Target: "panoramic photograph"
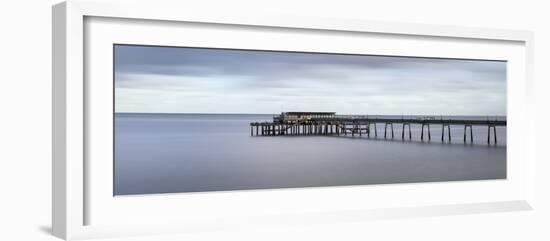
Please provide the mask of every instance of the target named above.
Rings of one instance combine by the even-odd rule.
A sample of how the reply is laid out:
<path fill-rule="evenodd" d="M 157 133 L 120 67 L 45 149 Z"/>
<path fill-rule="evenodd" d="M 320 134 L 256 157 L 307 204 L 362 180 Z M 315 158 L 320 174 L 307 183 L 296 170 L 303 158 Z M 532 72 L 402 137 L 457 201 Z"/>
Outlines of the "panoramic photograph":
<path fill-rule="evenodd" d="M 136 45 L 114 44 L 114 53 L 114 195 L 127 195 L 322 187 L 506 179 L 507 62 L 499 60 L 434 58 L 411 56 L 393 56 L 329 53 Z"/>

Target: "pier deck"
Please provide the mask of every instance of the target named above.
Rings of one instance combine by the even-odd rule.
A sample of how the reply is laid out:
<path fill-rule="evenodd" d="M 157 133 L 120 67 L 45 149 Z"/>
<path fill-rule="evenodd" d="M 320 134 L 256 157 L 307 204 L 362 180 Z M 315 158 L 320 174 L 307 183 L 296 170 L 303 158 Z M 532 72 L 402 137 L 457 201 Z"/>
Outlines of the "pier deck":
<path fill-rule="evenodd" d="M 430 126 L 433 125 L 441 126 L 442 130 L 441 137 L 441 141 L 451 141 L 451 126 L 464 126 L 464 136 L 463 141 L 466 143 L 468 139 L 473 143 L 473 135 L 472 126 L 487 126 L 488 130 L 487 135 L 487 143 L 491 144 L 491 130 L 492 128 L 494 143 L 497 143 L 496 126 L 506 126 L 507 120 L 500 118 L 488 118 L 484 120 L 466 119 L 453 119 L 442 117 L 416 117 L 386 118 L 374 117 L 366 115 L 337 115 L 333 112 L 284 112 L 280 115 L 274 116 L 272 122 L 256 122 L 250 123 L 251 129 L 251 136 L 267 136 L 290 135 L 343 135 L 360 136 L 365 135 L 369 137 L 373 134 L 376 138 L 378 135 L 377 124 L 384 124 L 384 138 L 394 138 L 394 124 L 400 124 L 402 128 L 401 135 L 401 139 L 412 139 L 411 128 L 412 124 L 421 126 L 421 134 L 420 138 L 423 142 L 426 138 L 431 141 L 431 135 Z"/>

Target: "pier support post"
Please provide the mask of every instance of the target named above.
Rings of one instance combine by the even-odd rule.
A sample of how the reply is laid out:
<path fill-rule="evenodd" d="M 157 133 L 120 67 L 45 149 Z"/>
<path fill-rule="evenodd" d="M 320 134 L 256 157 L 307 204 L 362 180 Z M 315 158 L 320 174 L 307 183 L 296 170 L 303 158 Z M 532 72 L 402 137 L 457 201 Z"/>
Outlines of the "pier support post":
<path fill-rule="evenodd" d="M 367 122 L 366 130 L 367 134 L 367 137 L 370 138 L 370 122 Z"/>
<path fill-rule="evenodd" d="M 321 131 L 320 124 L 318 123 L 316 123 L 316 135 L 320 135 Z"/>
<path fill-rule="evenodd" d="M 496 126 L 493 126 L 494 136 L 494 141 L 496 145 L 497 143 L 497 139 Z"/>
<path fill-rule="evenodd" d="M 341 125 L 344 127 L 342 127 L 342 131 L 343 131 L 345 136 L 347 136 L 347 130 L 346 129 L 347 125 L 345 124 Z"/>
<path fill-rule="evenodd" d="M 491 126 L 489 124 L 488 126 L 488 130 L 487 139 L 487 143 L 490 144 L 490 139 L 491 133 L 490 135 L 491 130 Z"/>
<path fill-rule="evenodd" d="M 385 123 L 384 139 L 385 138 L 386 140 L 387 134 L 387 126 L 390 125 L 391 131 L 391 136 L 392 140 L 394 138 L 394 134 L 393 123 Z"/>
<path fill-rule="evenodd" d="M 292 132 L 292 127 L 293 127 L 292 123 L 288 123 L 289 124 L 286 124 L 285 129 L 285 133 L 286 135 L 290 135 L 294 134 Z"/>
<path fill-rule="evenodd" d="M 472 125 L 470 125 L 466 124 L 464 127 L 464 143 L 466 143 L 467 131 L 468 126 L 470 129 L 470 142 L 473 143 L 473 134 Z"/>
<path fill-rule="evenodd" d="M 315 123 L 313 125 L 313 134 L 316 135 L 318 134 L 318 125 L 319 124 Z"/>
<path fill-rule="evenodd" d="M 315 123 L 313 126 L 313 134 L 315 135 L 319 135 L 319 123 Z"/>
<path fill-rule="evenodd" d="M 428 140 L 432 140 L 431 139 L 430 124 L 428 123 L 422 123 L 421 134 L 421 139 L 423 142 L 424 138 L 424 126 L 426 126 L 428 131 Z"/>
<path fill-rule="evenodd" d="M 442 128 L 441 141 L 444 142 L 445 127 L 447 127 L 448 133 L 448 141 L 451 142 L 451 135 L 450 124 L 442 124 Z"/>
<path fill-rule="evenodd" d="M 488 132 L 487 143 L 490 144 L 490 136 L 491 128 L 493 128 L 494 142 L 496 145 L 497 143 L 497 139 L 496 126 L 494 125 L 489 125 L 488 128 Z"/>
<path fill-rule="evenodd" d="M 253 126 L 251 125 L 250 129 L 251 127 L 251 132 L 250 133 L 252 137 L 253 135 Z"/>
<path fill-rule="evenodd" d="M 323 134 L 322 133 L 322 128 L 321 124 L 317 123 L 316 126 L 317 131 L 317 135 Z"/>
<path fill-rule="evenodd" d="M 464 125 L 464 143 L 466 143 L 466 127 L 468 127 L 468 125 Z"/>
<path fill-rule="evenodd" d="M 408 126 L 409 138 L 410 139 L 412 139 L 412 136 L 410 123 L 403 123 L 402 130 L 402 140 L 404 140 L 405 134 L 405 126 Z"/>
<path fill-rule="evenodd" d="M 470 134 L 471 142 L 473 143 L 474 140 L 472 127 L 470 124 Z"/>

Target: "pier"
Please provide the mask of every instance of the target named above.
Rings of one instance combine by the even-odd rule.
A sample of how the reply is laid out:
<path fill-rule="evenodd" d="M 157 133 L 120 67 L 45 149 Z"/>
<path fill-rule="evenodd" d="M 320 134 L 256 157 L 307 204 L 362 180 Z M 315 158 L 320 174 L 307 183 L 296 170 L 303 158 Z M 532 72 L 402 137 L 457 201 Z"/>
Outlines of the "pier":
<path fill-rule="evenodd" d="M 299 135 L 346 136 L 355 136 L 378 137 L 378 131 L 377 124 L 384 125 L 383 134 L 385 139 L 395 139 L 394 124 L 401 129 L 401 140 L 412 140 L 411 125 L 421 125 L 421 130 L 420 141 L 431 141 L 431 127 L 442 127 L 441 138 L 442 142 L 451 142 L 451 126 L 464 126 L 463 143 L 474 142 L 472 126 L 487 126 L 487 143 L 491 145 L 491 139 L 496 145 L 497 141 L 496 126 L 506 126 L 506 120 L 490 119 L 482 120 L 454 119 L 439 117 L 407 117 L 383 118 L 366 115 L 338 115 L 334 112 L 284 112 L 279 115 L 275 115 L 272 122 L 256 122 L 250 123 L 251 130 L 251 136 L 277 136 L 286 135 L 290 136 Z"/>

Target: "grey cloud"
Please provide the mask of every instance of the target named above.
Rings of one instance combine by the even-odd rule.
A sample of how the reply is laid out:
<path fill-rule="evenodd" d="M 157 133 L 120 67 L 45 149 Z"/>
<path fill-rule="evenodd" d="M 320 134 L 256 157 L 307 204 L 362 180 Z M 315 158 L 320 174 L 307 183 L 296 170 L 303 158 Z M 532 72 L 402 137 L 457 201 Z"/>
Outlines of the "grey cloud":
<path fill-rule="evenodd" d="M 505 100 L 500 103 L 491 103 L 492 113 L 506 113 L 506 62 L 499 61 L 442 59 L 425 58 L 323 54 L 207 49 L 134 46 L 118 45 L 115 48 L 115 84 L 117 89 L 152 90 L 187 93 L 181 96 L 210 96 L 213 101 L 222 101 L 226 97 L 246 99 L 256 95 L 263 96 L 259 100 L 292 105 L 290 102 L 300 101 L 310 108 L 314 108 L 312 99 L 319 101 L 330 99 L 348 103 L 362 103 L 366 106 L 384 103 L 393 111 L 401 103 L 407 102 L 407 110 L 421 112 L 430 101 L 440 107 L 442 99 L 457 106 L 463 101 L 484 103 L 490 101 L 485 97 L 492 96 L 497 100 Z M 235 106 L 235 111 L 242 112 L 258 108 L 251 102 L 248 106 Z M 488 112 L 486 107 L 471 110 L 472 113 Z M 147 95 L 148 101 L 155 101 L 158 97 Z M 453 112 L 452 106 L 446 110 L 441 107 L 442 111 Z M 139 96 L 133 95 L 134 100 L 128 102 L 134 103 Z M 127 101 L 122 97 L 116 100 L 122 102 Z M 456 107 L 457 112 L 465 109 Z M 411 109 L 410 103 L 417 106 Z M 379 106 L 372 109 L 383 109 Z"/>
<path fill-rule="evenodd" d="M 302 73 L 313 74 L 318 72 L 311 69 L 334 66 L 344 66 L 348 68 L 391 69 L 397 67 L 403 69 L 435 69 L 446 70 L 459 68 L 485 74 L 490 73 L 502 73 L 502 62 L 490 61 L 480 61 L 445 59 L 406 57 L 374 56 L 313 53 L 296 53 L 265 51 L 250 51 L 218 49 L 183 48 L 117 45 L 115 51 L 116 68 L 119 72 L 177 75 L 195 75 L 200 76 L 221 75 L 267 75 L 275 73 L 283 76 L 290 71 L 294 77 Z M 317 75 L 318 78 L 326 78 L 326 75 Z"/>

